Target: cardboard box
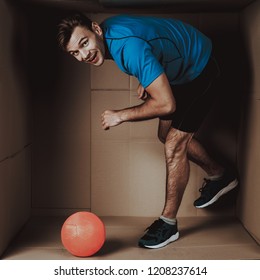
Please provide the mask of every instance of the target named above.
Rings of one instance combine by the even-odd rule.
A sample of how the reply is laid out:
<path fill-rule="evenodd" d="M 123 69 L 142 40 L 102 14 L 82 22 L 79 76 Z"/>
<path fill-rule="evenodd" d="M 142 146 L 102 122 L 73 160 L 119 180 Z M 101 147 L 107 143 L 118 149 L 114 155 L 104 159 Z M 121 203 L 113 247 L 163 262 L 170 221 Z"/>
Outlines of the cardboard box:
<path fill-rule="evenodd" d="M 104 131 L 100 127 L 100 113 L 105 109 L 117 109 L 137 104 L 136 93 L 137 81 L 119 71 L 112 61 L 105 62 L 102 68 L 92 68 L 86 65 L 82 65 L 67 57 L 57 49 L 55 38 L 55 23 L 61 8 L 65 8 L 65 2 L 39 1 L 15 5 L 10 5 L 5 1 L 0 2 L 0 35 L 4 43 L 0 45 L 0 130 L 1 134 L 0 157 L 0 255 L 4 253 L 16 235 L 28 221 L 44 220 L 47 226 L 49 215 L 57 219 L 56 231 L 64 216 L 79 210 L 92 211 L 101 217 L 113 217 L 121 227 L 121 215 L 134 227 L 133 216 L 139 221 L 159 216 L 164 203 L 165 173 L 163 146 L 157 138 L 157 119 L 140 123 L 126 123 L 119 127 Z M 201 221 L 235 219 L 234 231 L 240 222 L 245 235 L 249 232 L 252 239 L 240 239 L 251 246 L 255 242 L 260 243 L 260 209 L 258 205 L 260 200 L 259 177 L 257 169 L 260 162 L 259 145 L 260 141 L 260 98 L 259 65 L 260 33 L 259 25 L 260 15 L 260 1 L 241 1 L 235 2 L 210 1 L 204 6 L 200 1 L 191 9 L 183 7 L 179 12 L 163 11 L 159 14 L 151 8 L 151 13 L 162 16 L 179 18 L 196 26 L 213 40 L 216 55 L 222 70 L 220 86 L 226 97 L 225 104 L 216 104 L 210 118 L 197 135 L 217 158 L 221 162 L 237 168 L 240 182 L 239 192 L 233 192 L 214 207 L 200 211 L 192 206 L 193 201 L 198 197 L 204 174 L 200 168 L 191 163 L 191 174 L 178 217 L 184 221 Z M 82 6 L 76 1 L 79 7 L 85 7 L 92 19 L 99 22 L 115 12 L 111 7 L 103 8 L 97 13 L 99 5 L 92 6 L 93 10 L 87 10 L 88 1 Z M 232 255 L 223 253 L 223 258 L 237 258 L 237 251 Z M 142 14 L 144 10 L 133 9 L 133 12 Z M 246 258 L 256 258 L 260 256 L 248 254 Z M 125 12 L 125 8 L 120 8 L 116 12 Z M 187 232 L 189 226 L 184 222 Z M 107 222 L 111 218 L 104 218 Z M 35 254 L 30 252 L 31 258 Z M 174 2 L 171 7 L 174 11 Z"/>

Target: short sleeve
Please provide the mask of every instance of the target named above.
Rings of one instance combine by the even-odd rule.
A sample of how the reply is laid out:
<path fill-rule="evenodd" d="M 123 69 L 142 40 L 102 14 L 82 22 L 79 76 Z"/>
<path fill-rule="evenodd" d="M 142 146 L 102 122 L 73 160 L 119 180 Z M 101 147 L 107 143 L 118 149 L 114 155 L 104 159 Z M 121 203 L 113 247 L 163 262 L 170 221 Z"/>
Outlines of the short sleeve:
<path fill-rule="evenodd" d="M 127 73 L 136 77 L 144 88 L 148 87 L 155 79 L 161 75 L 164 71 L 163 67 L 155 56 L 152 51 L 152 47 L 149 43 L 142 39 L 137 37 L 129 38 L 124 46 L 121 59 L 125 69 Z"/>

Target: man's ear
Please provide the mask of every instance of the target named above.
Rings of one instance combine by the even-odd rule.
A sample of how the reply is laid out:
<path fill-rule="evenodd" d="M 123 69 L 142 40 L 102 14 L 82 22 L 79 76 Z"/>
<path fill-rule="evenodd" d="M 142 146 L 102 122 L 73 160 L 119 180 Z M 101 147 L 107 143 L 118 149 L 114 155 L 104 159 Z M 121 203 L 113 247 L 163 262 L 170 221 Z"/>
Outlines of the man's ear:
<path fill-rule="evenodd" d="M 103 32 L 101 28 L 97 22 L 92 22 L 92 31 L 99 35 L 100 37 L 103 33 Z"/>

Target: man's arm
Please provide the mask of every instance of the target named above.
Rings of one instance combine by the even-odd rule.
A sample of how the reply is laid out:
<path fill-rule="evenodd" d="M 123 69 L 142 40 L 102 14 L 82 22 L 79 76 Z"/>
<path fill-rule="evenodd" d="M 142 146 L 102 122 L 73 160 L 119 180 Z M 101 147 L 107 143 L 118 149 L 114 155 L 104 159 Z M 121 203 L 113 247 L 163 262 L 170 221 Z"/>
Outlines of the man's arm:
<path fill-rule="evenodd" d="M 135 121 L 140 121 L 155 118 L 161 116 L 169 115 L 175 111 L 175 101 L 169 82 L 164 72 L 145 89 L 148 93 L 150 97 L 145 100 L 145 102 L 140 105 L 120 110 L 114 111 L 110 110 L 106 110 L 102 115 L 102 129 L 108 129 L 111 127 L 116 126 L 124 122 Z"/>

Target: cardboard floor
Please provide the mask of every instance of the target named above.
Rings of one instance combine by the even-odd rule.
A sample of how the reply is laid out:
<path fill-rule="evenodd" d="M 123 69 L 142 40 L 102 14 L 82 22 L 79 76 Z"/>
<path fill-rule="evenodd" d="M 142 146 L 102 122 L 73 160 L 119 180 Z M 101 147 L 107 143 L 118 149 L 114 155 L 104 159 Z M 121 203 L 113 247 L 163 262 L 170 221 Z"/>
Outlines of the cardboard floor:
<path fill-rule="evenodd" d="M 142 236 L 143 230 L 153 222 L 154 218 L 126 217 L 103 217 L 102 219 L 105 223 L 107 235 L 105 244 L 98 253 L 87 259 L 118 260 L 136 260 L 140 259 L 147 260 L 151 259 L 196 260 L 217 260 L 260 259 L 260 247 L 244 228 L 236 218 L 210 218 L 206 217 L 186 218 L 178 218 L 180 239 L 163 248 L 157 249 L 144 249 L 137 246 L 138 239 Z M 61 242 L 60 235 L 60 228 L 67 217 L 32 217 L 2 257 L 2 259 L 9 260 L 64 260 L 79 259 L 65 250 Z"/>

